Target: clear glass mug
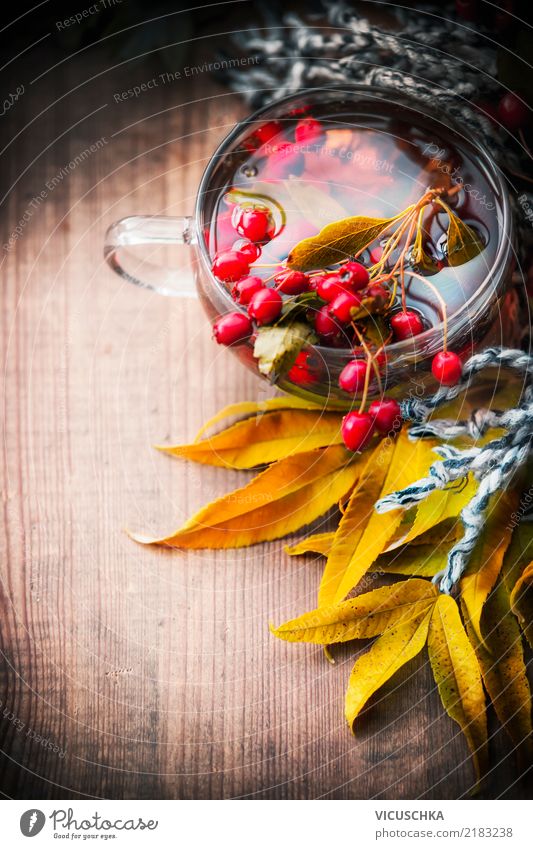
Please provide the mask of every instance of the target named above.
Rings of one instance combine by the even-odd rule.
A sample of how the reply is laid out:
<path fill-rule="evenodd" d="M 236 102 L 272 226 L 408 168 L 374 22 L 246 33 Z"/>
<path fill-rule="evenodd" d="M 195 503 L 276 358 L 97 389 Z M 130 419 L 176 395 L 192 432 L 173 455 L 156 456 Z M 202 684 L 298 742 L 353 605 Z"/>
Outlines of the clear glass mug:
<path fill-rule="evenodd" d="M 108 264 L 124 279 L 165 296 L 199 298 L 211 320 L 227 312 L 247 309 L 235 303 L 226 285 L 215 278 L 211 271 L 212 260 L 206 240 L 214 213 L 216 201 L 232 172 L 232 157 L 255 127 L 272 120 L 281 121 L 303 109 L 312 116 L 314 107 L 322 109 L 330 104 L 341 103 L 364 115 L 370 111 L 407 118 L 432 130 L 430 138 L 442 139 L 443 127 L 460 141 L 460 147 L 475 155 L 477 166 L 490 186 L 496 205 L 498 242 L 491 265 L 475 290 L 460 310 L 448 316 L 448 347 L 465 357 L 488 344 L 513 344 L 512 334 L 518 331 L 516 295 L 509 285 L 513 266 L 512 217 L 507 189 L 503 177 L 488 152 L 459 126 L 448 121 L 443 125 L 441 115 L 410 97 L 389 90 L 359 86 L 332 86 L 286 97 L 260 110 L 236 125 L 215 151 L 203 175 L 198 191 L 194 215 L 183 217 L 134 215 L 116 222 L 107 231 L 104 252 Z M 413 338 L 386 346 L 386 372 L 381 383 L 389 396 L 402 397 L 416 388 L 417 395 L 437 387 L 431 373 L 431 359 L 442 348 L 443 327 L 441 322 Z M 355 402 L 338 387 L 338 374 L 354 356 L 349 349 L 311 345 L 305 348 L 307 380 L 293 379 L 289 373 L 279 378 L 278 385 L 282 390 L 333 408 L 348 409 Z M 138 276 L 139 257 L 131 254 L 131 247 L 177 244 L 190 246 L 193 253 L 192 271 L 142 262 L 142 278 Z M 263 380 L 253 356 L 253 340 L 232 347 L 232 351 Z M 371 397 L 380 390 L 374 382 L 370 387 Z"/>

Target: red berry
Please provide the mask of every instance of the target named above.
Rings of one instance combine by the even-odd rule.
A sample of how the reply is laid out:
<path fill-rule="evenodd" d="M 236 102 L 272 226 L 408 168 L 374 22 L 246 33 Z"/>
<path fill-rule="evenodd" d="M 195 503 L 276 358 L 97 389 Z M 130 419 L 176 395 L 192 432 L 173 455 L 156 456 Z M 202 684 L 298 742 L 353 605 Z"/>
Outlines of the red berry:
<path fill-rule="evenodd" d="M 256 209 L 242 209 L 236 208 L 236 213 L 233 219 L 233 223 L 239 234 L 254 242 L 261 242 L 266 238 L 269 226 L 269 216 L 267 211 Z"/>
<path fill-rule="evenodd" d="M 342 422 L 341 431 L 344 443 L 347 448 L 352 451 L 362 451 L 369 443 L 374 431 L 374 421 L 371 415 L 367 413 L 363 413 L 352 411 L 345 416 Z"/>
<path fill-rule="evenodd" d="M 343 292 L 336 296 L 329 306 L 329 311 L 337 320 L 343 324 L 349 324 L 352 320 L 352 314 L 357 310 L 360 305 L 361 301 L 360 297 L 356 293 Z"/>
<path fill-rule="evenodd" d="M 380 434 L 385 435 L 393 432 L 399 429 L 402 423 L 402 418 L 400 405 L 393 399 L 383 398 L 373 402 L 369 407 L 368 413 L 373 417 L 375 426 Z"/>
<path fill-rule="evenodd" d="M 360 393 L 364 388 L 367 370 L 367 362 L 364 360 L 353 360 L 344 367 L 339 376 L 339 387 L 350 394 Z"/>
<path fill-rule="evenodd" d="M 242 279 L 235 284 L 232 289 L 232 297 L 241 304 L 248 304 L 253 294 L 265 286 L 263 282 L 259 277 L 249 276 Z"/>
<path fill-rule="evenodd" d="M 302 386 L 309 385 L 317 382 L 317 376 L 311 369 L 309 365 L 309 359 L 308 354 L 302 351 L 297 356 L 294 364 L 287 374 L 288 379 L 294 383 Z"/>
<path fill-rule="evenodd" d="M 396 340 L 401 341 L 420 334 L 424 328 L 423 323 L 419 315 L 413 311 L 406 310 L 405 312 L 399 312 L 392 316 L 391 321 L 391 326 Z"/>
<path fill-rule="evenodd" d="M 368 286 L 369 280 L 369 274 L 366 268 L 360 263 L 351 261 L 345 263 L 339 268 L 337 272 L 342 282 L 349 284 L 351 288 L 357 291 Z"/>
<path fill-rule="evenodd" d="M 308 276 L 302 272 L 298 271 L 287 270 L 277 275 L 274 279 L 278 285 L 277 288 L 284 293 L 288 295 L 296 295 L 309 290 L 309 284 L 310 282 Z"/>
<path fill-rule="evenodd" d="M 452 386 L 458 383 L 462 374 L 462 365 L 460 357 L 456 353 L 443 351 L 437 354 L 432 361 L 432 371 L 435 378 L 444 386 Z"/>
<path fill-rule="evenodd" d="M 248 273 L 249 269 L 249 263 L 245 256 L 238 251 L 224 251 L 215 257 L 212 268 L 213 274 L 219 279 L 226 282 L 232 282 L 239 279 Z"/>
<path fill-rule="evenodd" d="M 379 284 L 375 284 L 370 286 L 369 286 L 367 290 L 368 296 L 376 298 L 384 299 L 384 300 L 389 298 L 389 294 L 385 287 Z"/>
<path fill-rule="evenodd" d="M 321 283 L 327 278 L 327 274 L 315 274 L 309 278 L 309 288 L 313 291 L 318 292 L 318 289 Z"/>
<path fill-rule="evenodd" d="M 249 263 L 252 263 L 258 259 L 261 254 L 261 246 L 254 244 L 250 241 L 244 240 L 238 240 L 232 245 L 232 250 L 237 251 L 243 255 Z"/>
<path fill-rule="evenodd" d="M 253 334 L 253 326 L 251 321 L 245 314 L 238 312 L 232 312 L 218 318 L 215 322 L 213 326 L 214 337 L 219 344 L 232 345 L 241 342 Z"/>
<path fill-rule="evenodd" d="M 304 144 L 316 140 L 322 133 L 323 129 L 321 123 L 312 117 L 308 117 L 300 120 L 297 124 L 295 130 L 295 139 L 297 143 Z"/>
<path fill-rule="evenodd" d="M 336 274 L 332 274 L 323 277 L 318 283 L 317 288 L 317 293 L 321 298 L 329 303 L 333 301 L 338 295 L 352 291 L 349 284 L 341 282 L 340 278 Z"/>
<path fill-rule="evenodd" d="M 256 137 L 261 144 L 265 144 L 270 141 L 276 136 L 282 132 L 283 128 L 280 122 L 276 121 L 270 121 L 257 128 L 256 128 L 253 135 Z"/>
<path fill-rule="evenodd" d="M 341 329 L 339 325 L 330 315 L 327 306 L 323 306 L 316 314 L 315 319 L 315 328 L 318 334 L 326 341 L 332 341 L 339 336 Z"/>
<path fill-rule="evenodd" d="M 283 300 L 281 296 L 275 289 L 263 287 L 254 293 L 251 298 L 249 303 L 248 310 L 249 316 L 253 319 L 260 325 L 268 324 L 279 316 L 283 305 Z"/>
<path fill-rule="evenodd" d="M 530 113 L 526 104 L 514 93 L 508 92 L 503 96 L 498 105 L 498 115 L 499 119 L 504 126 L 511 131 L 516 131 L 522 127 L 527 123 Z"/>

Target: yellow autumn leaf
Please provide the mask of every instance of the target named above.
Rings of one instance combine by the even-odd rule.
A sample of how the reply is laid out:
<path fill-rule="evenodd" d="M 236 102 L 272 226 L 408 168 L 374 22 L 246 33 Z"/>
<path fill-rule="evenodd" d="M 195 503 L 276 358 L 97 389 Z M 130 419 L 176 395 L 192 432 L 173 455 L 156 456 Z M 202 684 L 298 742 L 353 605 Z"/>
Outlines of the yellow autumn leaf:
<path fill-rule="evenodd" d="M 391 439 L 378 445 L 367 457 L 367 463 L 351 496 L 343 514 L 333 540 L 319 587 L 318 598 L 319 606 L 332 604 L 342 600 L 336 593 L 347 568 L 364 532 L 365 525 L 374 514 L 374 506 L 380 494 L 396 445 Z"/>
<path fill-rule="evenodd" d="M 438 545 L 430 544 L 420 545 L 412 544 L 400 549 L 385 553 L 379 556 L 372 567 L 372 571 L 378 573 L 406 575 L 422 577 L 433 577 L 445 567 L 449 550 L 453 544 L 453 540 Z"/>
<path fill-rule="evenodd" d="M 518 579 L 512 591 L 510 598 L 511 607 L 514 613 L 520 622 L 529 645 L 533 648 L 533 561 L 523 571 L 521 575 Z"/>
<path fill-rule="evenodd" d="M 447 253 L 450 266 L 458 266 L 470 260 L 480 253 L 484 247 L 484 243 L 476 231 L 464 222 L 447 207 L 449 218 L 449 222 L 447 236 Z"/>
<path fill-rule="evenodd" d="M 169 446 L 155 446 L 163 452 L 205 464 L 240 469 L 247 469 L 279 460 L 296 452 L 303 452 L 316 448 L 342 442 L 340 430 L 341 418 L 338 414 L 319 411 L 309 411 L 293 409 L 267 413 L 241 421 L 220 432 L 201 441 L 183 445 Z"/>
<path fill-rule="evenodd" d="M 475 649 L 480 665 L 484 683 L 499 720 L 522 757 L 525 765 L 529 766 L 532 753 L 531 694 L 524 657 L 519 627 L 510 609 L 509 594 L 503 582 L 499 581 L 484 607 L 481 622 L 483 642 L 479 640 L 466 615 L 465 619 L 470 639 Z"/>
<path fill-rule="evenodd" d="M 382 587 L 335 605 L 320 607 L 271 630 L 274 635 L 283 640 L 290 642 L 304 642 L 324 645 L 377 636 L 392 627 L 421 616 L 435 603 L 437 591 L 433 584 L 425 580 L 414 579 L 399 582 L 391 586 Z"/>
<path fill-rule="evenodd" d="M 465 573 L 460 583 L 461 597 L 466 607 L 471 624 L 478 638 L 482 641 L 480 623 L 483 606 L 497 580 L 501 570 L 505 553 L 511 539 L 510 517 L 518 502 L 518 494 L 510 490 L 502 494 L 498 494 L 489 511 L 478 541 L 472 553 Z"/>
<path fill-rule="evenodd" d="M 428 637 L 428 653 L 434 676 L 444 708 L 448 714 L 461 728 L 466 738 L 472 754 L 478 778 L 486 771 L 487 761 L 487 725 L 485 700 L 480 669 L 476 655 L 463 626 L 455 599 L 441 593 L 434 607 L 430 622 Z"/>
<path fill-rule="evenodd" d="M 422 650 L 426 642 L 431 612 L 416 618 L 388 630 L 372 644 L 370 649 L 357 659 L 351 674 L 346 694 L 345 707 L 346 718 L 352 730 L 355 720 L 373 694 L 378 690 L 404 665 Z"/>
<path fill-rule="evenodd" d="M 289 253 L 286 263 L 289 268 L 304 271 L 315 269 L 323 269 L 340 262 L 356 254 L 373 241 L 390 225 L 401 218 L 403 214 L 390 218 L 374 218 L 363 216 L 354 216 L 342 219 L 329 224 L 322 228 L 318 234 L 300 241 Z"/>
<path fill-rule="evenodd" d="M 476 493 L 479 483 L 469 476 L 468 482 L 463 487 L 456 486 L 434 491 L 418 505 L 414 522 L 402 541 L 405 544 L 410 542 L 420 535 L 425 533 L 435 526 L 449 519 L 455 519 L 461 527 L 459 516 L 461 511 Z M 433 454 L 432 462 L 437 458 Z"/>
<path fill-rule="evenodd" d="M 294 396 L 284 396 L 266 399 L 262 401 L 247 401 L 230 404 L 219 411 L 202 426 L 196 435 L 195 441 L 199 441 L 207 431 L 225 419 L 238 416 L 256 415 L 276 410 L 287 409 L 312 409 L 316 410 L 323 409 L 318 405 Z"/>
<path fill-rule="evenodd" d="M 135 541 L 145 544 L 155 544 L 178 548 L 236 548 L 282 537 L 310 523 L 338 503 L 354 485 L 361 471 L 361 457 L 345 450 L 342 445 L 292 455 L 271 465 L 243 487 L 218 499 L 204 507 L 176 531 L 167 536 L 151 537 L 145 534 L 130 534 Z"/>
<path fill-rule="evenodd" d="M 326 566 L 319 590 L 319 605 L 340 602 L 355 587 L 386 547 L 402 520 L 403 511 L 399 509 L 380 514 L 372 508 L 378 499 L 425 476 L 434 456 L 432 450 L 434 443 L 429 440 L 410 441 L 405 428 L 399 434 L 395 440 L 384 440 L 372 454 L 366 471 L 362 477 L 360 483 L 352 495 L 338 529 Z"/>
<path fill-rule="evenodd" d="M 310 553 L 317 553 L 327 556 L 331 548 L 332 543 L 336 533 L 334 532 L 328 532 L 313 534 L 305 538 L 294 545 L 290 546 L 285 546 L 285 551 L 291 556 L 300 555 Z"/>
<path fill-rule="evenodd" d="M 464 534 L 464 528 L 459 517 L 455 517 L 446 519 L 429 528 L 421 533 L 416 532 L 413 537 L 411 532 L 414 521 L 412 517 L 408 515 L 402 522 L 398 528 L 391 541 L 385 549 L 384 553 L 392 552 L 401 547 L 409 546 L 440 545 L 456 541 Z M 414 510 L 410 509 L 407 514 L 411 514 Z"/>
<path fill-rule="evenodd" d="M 511 592 L 514 588 L 524 570 L 533 560 L 533 522 L 529 521 L 520 521 L 519 513 L 511 514 L 511 519 L 512 535 L 510 543 L 505 554 L 502 570 L 502 577 L 507 588 Z"/>
<path fill-rule="evenodd" d="M 384 554 L 380 556 L 376 562 L 376 572 L 382 571 L 397 574 L 416 574 L 420 577 L 431 577 L 439 571 L 437 560 L 441 561 L 440 546 L 445 546 L 444 562 L 449 547 L 448 543 L 455 542 L 464 531 L 461 522 L 457 520 L 443 522 L 412 540 L 409 546 L 403 545 L 403 538 L 406 534 L 406 528 L 410 527 L 410 521 L 403 529 L 401 524 L 397 535 L 393 535 L 393 542 L 386 547 Z M 316 553 L 327 557 L 331 550 L 336 531 L 313 534 L 293 545 L 285 546 L 285 551 L 291 556 L 303 555 L 311 553 Z M 413 568 L 409 568 L 409 558 L 413 559 Z"/>

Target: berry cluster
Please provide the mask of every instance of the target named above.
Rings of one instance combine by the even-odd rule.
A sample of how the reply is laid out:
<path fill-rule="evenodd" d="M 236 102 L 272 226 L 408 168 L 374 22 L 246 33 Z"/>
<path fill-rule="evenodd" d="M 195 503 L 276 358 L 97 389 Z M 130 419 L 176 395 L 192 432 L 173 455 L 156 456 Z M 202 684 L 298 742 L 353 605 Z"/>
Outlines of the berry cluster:
<path fill-rule="evenodd" d="M 354 357 L 339 374 L 339 387 L 348 395 L 361 397 L 360 408 L 345 415 L 342 426 L 343 439 L 349 450 L 358 451 L 366 447 L 376 432 L 382 435 L 394 433 L 401 425 L 401 408 L 395 400 L 385 397 L 375 401 L 365 410 L 370 381 L 373 374 L 381 388 L 380 373 L 386 362 L 384 347 L 392 340 L 399 342 L 415 337 L 425 330 L 420 314 L 406 307 L 402 270 L 402 307 L 389 316 L 389 336 L 372 352 L 364 333 L 369 316 L 390 313 L 394 301 L 395 283 L 392 295 L 387 285 L 393 276 L 382 273 L 384 255 L 374 255 L 377 249 L 369 252 L 368 267 L 356 260 L 344 261 L 333 270 L 325 269 L 306 273 L 276 264 L 270 277 L 263 278 L 256 273 L 267 266 L 259 266 L 252 273 L 252 267 L 261 254 L 263 246 L 275 236 L 275 228 L 269 208 L 259 206 L 235 204 L 231 214 L 231 226 L 240 238 L 231 248 L 215 255 L 212 267 L 213 274 L 228 287 L 234 300 L 242 309 L 219 317 L 213 325 L 216 342 L 226 345 L 240 344 L 253 336 L 256 328 L 272 324 L 285 317 L 284 306 L 297 303 L 306 320 L 312 325 L 321 345 L 353 349 Z M 444 350 L 437 354 L 432 363 L 433 376 L 443 385 L 449 386 L 458 382 L 461 376 L 461 361 L 457 354 L 447 351 L 445 343 Z M 295 128 L 302 139 L 314 138 L 320 129 L 315 119 L 302 119 Z M 306 357 L 296 361 L 290 373 L 298 383 L 308 377 Z"/>

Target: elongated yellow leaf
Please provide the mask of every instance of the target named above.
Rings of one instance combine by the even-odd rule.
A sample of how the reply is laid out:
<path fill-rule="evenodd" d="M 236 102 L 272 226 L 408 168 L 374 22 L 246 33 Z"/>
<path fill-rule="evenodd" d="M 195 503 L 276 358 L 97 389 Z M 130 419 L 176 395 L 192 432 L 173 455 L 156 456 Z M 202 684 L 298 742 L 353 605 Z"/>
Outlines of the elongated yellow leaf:
<path fill-rule="evenodd" d="M 372 567 L 372 571 L 377 573 L 396 574 L 423 577 L 433 577 L 446 566 L 448 552 L 454 542 L 449 542 L 438 545 L 431 544 L 421 545 L 411 544 L 401 549 L 385 553 L 379 556 Z"/>
<path fill-rule="evenodd" d="M 374 511 L 362 512 L 359 519 L 363 525 L 363 531 L 353 547 L 349 539 L 344 539 L 342 523 L 339 527 L 339 548 L 342 544 L 342 552 L 337 560 L 336 554 L 337 542 L 335 541 L 330 554 L 319 593 L 319 604 L 341 601 L 355 587 L 377 558 L 384 550 L 402 520 L 403 510 L 394 510 L 380 515 Z M 381 480 L 380 462 L 388 467 L 378 498 L 402 488 L 424 476 L 434 456 L 432 452 L 433 443 L 429 440 L 409 441 L 406 431 L 401 431 L 395 441 L 385 441 L 381 444 L 382 460 L 377 456 L 372 455 L 371 474 Z M 357 530 L 357 506 L 354 502 L 352 529 Z M 369 486 L 373 495 L 375 491 L 371 479 L 365 479 L 364 486 Z M 330 561 L 334 563 L 334 568 L 330 568 Z"/>
<path fill-rule="evenodd" d="M 178 548 L 236 548 L 282 537 L 313 521 L 342 499 L 355 483 L 361 471 L 361 455 L 354 455 L 339 445 L 290 456 L 271 465 L 243 487 L 205 506 L 174 533 L 161 537 L 151 537 L 144 534 L 132 534 L 133 539 L 144 544 L 156 544 Z"/>
<path fill-rule="evenodd" d="M 200 429 L 195 437 L 195 441 L 199 441 L 207 431 L 226 418 L 264 413 L 275 410 L 286 409 L 312 409 L 316 410 L 321 409 L 318 405 L 296 397 L 297 396 L 284 396 L 266 399 L 262 401 L 249 401 L 239 402 L 226 406 L 206 422 Z"/>
<path fill-rule="evenodd" d="M 521 625 L 530 646 L 533 648 L 533 561 L 523 571 L 521 575 L 518 579 L 512 591 L 510 599 L 511 606 Z"/>
<path fill-rule="evenodd" d="M 443 706 L 448 714 L 461 728 L 466 738 L 472 754 L 478 778 L 485 772 L 487 764 L 487 725 L 485 700 L 480 669 L 476 655 L 463 626 L 455 600 L 449 596 L 440 594 L 434 607 L 429 627 L 428 642 L 428 654 Z"/>
<path fill-rule="evenodd" d="M 341 418 L 340 414 L 292 409 L 266 413 L 258 417 L 249 418 L 235 424 L 223 431 L 202 441 L 184 445 L 168 446 L 156 446 L 161 450 L 169 454 L 211 465 L 241 469 L 247 469 L 279 460 L 296 452 L 304 452 L 319 447 L 340 443 L 342 439 L 340 432 Z"/>
<path fill-rule="evenodd" d="M 391 586 L 382 587 L 335 605 L 320 607 L 286 623 L 277 628 L 270 628 L 273 634 L 283 640 L 291 642 L 305 642 L 319 644 L 329 644 L 371 637 L 381 634 L 389 628 L 421 616 L 434 604 L 437 597 L 437 589 L 428 581 L 415 579 L 399 582 Z"/>
<path fill-rule="evenodd" d="M 404 665 L 421 651 L 426 642 L 431 614 L 430 611 L 420 618 L 416 618 L 388 630 L 374 642 L 370 649 L 357 659 L 350 677 L 346 695 L 345 708 L 346 718 L 352 730 L 355 720 L 372 695 L 384 684 Z"/>
<path fill-rule="evenodd" d="M 435 526 L 447 520 L 454 519 L 460 523 L 458 518 L 461 511 L 476 493 L 478 484 L 471 476 L 466 486 L 449 488 L 442 490 L 437 490 L 432 493 L 418 505 L 415 519 L 412 526 L 404 538 L 402 543 L 409 543 L 417 537 L 428 532 Z M 433 454 L 432 462 L 436 459 Z"/>
<path fill-rule="evenodd" d="M 349 563 L 362 537 L 366 525 L 374 514 L 374 506 L 382 489 L 395 449 L 394 441 L 390 440 L 379 445 L 368 456 L 368 461 L 357 485 L 354 489 L 340 522 L 328 555 L 328 558 L 319 588 L 318 601 L 319 606 L 333 604 L 343 599 L 337 597 L 337 592 Z"/>
<path fill-rule="evenodd" d="M 468 612 L 469 619 L 478 638 L 482 641 L 480 623 L 483 606 L 500 573 L 505 553 L 511 539 L 510 516 L 519 500 L 516 493 L 509 491 L 504 494 L 499 494 L 488 514 L 481 536 L 472 554 L 465 574 L 460 583 L 462 599 Z"/>
<path fill-rule="evenodd" d="M 401 538 L 388 545 L 384 554 L 377 558 L 373 571 L 422 577 L 432 577 L 445 566 L 448 549 L 463 531 L 462 524 L 454 519 L 453 522 L 444 522 L 415 538 L 408 546 L 402 545 Z M 286 546 L 285 551 L 291 556 L 317 553 L 327 557 L 330 553 L 336 532 L 332 531 L 312 535 L 291 546 Z M 406 532 L 399 527 L 402 538 Z"/>
<path fill-rule="evenodd" d="M 433 527 L 420 534 L 416 533 L 411 539 L 411 533 L 413 522 L 413 518 L 403 520 L 386 549 L 384 553 L 392 552 L 401 547 L 405 547 L 408 543 L 411 547 L 416 546 L 427 546 L 431 544 L 445 545 L 456 540 L 464 534 L 464 528 L 459 518 L 454 518 L 446 519 Z"/>
<path fill-rule="evenodd" d="M 298 243 L 290 252 L 287 259 L 287 264 L 289 268 L 301 270 L 322 269 L 340 262 L 357 253 L 377 238 L 384 229 L 401 217 L 385 218 L 374 218 L 362 216 L 354 216 L 345 218 L 327 225 L 317 235 L 305 239 Z"/>
<path fill-rule="evenodd" d="M 479 640 L 469 620 L 465 609 L 465 619 L 469 636 L 477 654 L 485 686 L 501 723 L 512 741 L 525 765 L 529 766 L 532 752 L 531 695 L 524 658 L 519 627 L 510 609 L 509 594 L 503 582 L 499 581 L 484 607 L 481 623 L 483 638 L 483 643 Z"/>
<path fill-rule="evenodd" d="M 510 543 L 505 554 L 502 570 L 502 577 L 507 588 L 511 592 L 514 588 L 524 570 L 533 560 L 533 522 L 529 521 L 520 521 L 516 524 L 520 517 L 518 513 L 511 514 L 511 519 L 512 535 Z"/>
<path fill-rule="evenodd" d="M 285 546 L 285 551 L 291 556 L 300 555 L 310 553 L 317 553 L 327 556 L 331 548 L 332 543 L 336 533 L 334 532 L 317 533 L 309 536 L 292 546 Z"/>

